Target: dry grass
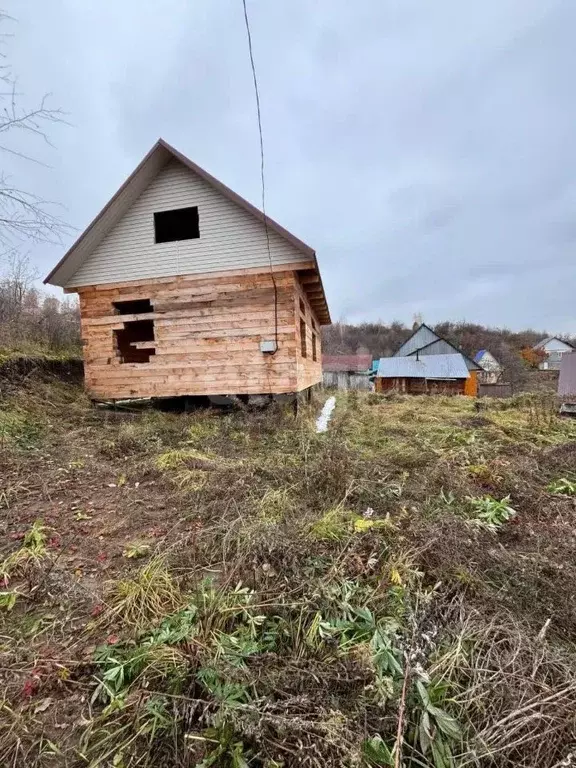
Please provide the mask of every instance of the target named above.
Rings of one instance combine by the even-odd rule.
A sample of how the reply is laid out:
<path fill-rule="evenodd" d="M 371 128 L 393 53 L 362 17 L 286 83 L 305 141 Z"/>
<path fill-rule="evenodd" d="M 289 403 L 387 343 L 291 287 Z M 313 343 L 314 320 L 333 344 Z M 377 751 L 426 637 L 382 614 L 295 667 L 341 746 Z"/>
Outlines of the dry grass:
<path fill-rule="evenodd" d="M 112 581 L 107 598 L 108 609 L 105 613 L 103 619 L 106 624 L 114 625 L 120 622 L 123 629 L 143 630 L 182 607 L 183 600 L 179 587 L 171 575 L 162 557 L 155 556 L 130 578 Z"/>
<path fill-rule="evenodd" d="M 34 381 L 0 403 L 0 424 L 5 424 L 2 461 L 6 544 L 1 559 L 16 563 L 33 540 L 21 538 L 38 518 L 47 520 L 43 560 L 25 573 L 29 583 L 10 610 L 0 608 L 0 665 L 5 672 L 0 729 L 0 765 L 132 767 L 150 765 L 263 767 L 393 765 L 406 768 L 460 766 L 561 768 L 576 744 L 576 651 L 569 640 L 576 632 L 576 508 L 571 490 L 576 482 L 576 424 L 558 419 L 547 400 L 533 396 L 482 404 L 479 411 L 467 398 L 340 397 L 328 433 L 318 436 L 312 427 L 318 404 L 296 417 L 284 410 L 165 414 L 154 412 L 122 416 L 93 411 L 76 388 Z"/>

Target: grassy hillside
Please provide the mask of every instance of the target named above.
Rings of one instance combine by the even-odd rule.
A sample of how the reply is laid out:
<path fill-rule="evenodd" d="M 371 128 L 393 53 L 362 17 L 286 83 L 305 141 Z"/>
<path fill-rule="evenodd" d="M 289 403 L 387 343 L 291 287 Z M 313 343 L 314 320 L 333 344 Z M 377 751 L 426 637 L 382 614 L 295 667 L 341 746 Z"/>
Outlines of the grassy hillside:
<path fill-rule="evenodd" d="M 93 409 L 76 385 L 28 379 L 17 388 L 4 388 L 0 408 L 0 498 L 2 529 L 0 617 L 0 766 L 216 766 L 277 768 L 281 766 L 516 766 L 561 767 L 576 743 L 576 651 L 572 643 L 576 628 L 576 423 L 558 420 L 551 405 L 533 397 L 488 403 L 480 411 L 466 398 L 340 397 L 328 433 L 317 435 L 313 425 L 318 403 L 296 418 L 289 411 L 113 414 Z"/>

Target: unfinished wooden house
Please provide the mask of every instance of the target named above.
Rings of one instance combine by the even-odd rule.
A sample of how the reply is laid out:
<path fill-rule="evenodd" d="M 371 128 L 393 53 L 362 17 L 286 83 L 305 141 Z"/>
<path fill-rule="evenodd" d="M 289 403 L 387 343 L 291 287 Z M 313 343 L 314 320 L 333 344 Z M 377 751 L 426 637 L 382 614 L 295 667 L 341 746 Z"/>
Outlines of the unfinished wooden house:
<path fill-rule="evenodd" d="M 331 321 L 314 250 L 162 140 L 160 139 L 44 281 L 79 294 L 86 386 L 91 398 L 107 400 L 142 397 L 271 394 L 300 392 L 322 381 L 320 327 Z"/>

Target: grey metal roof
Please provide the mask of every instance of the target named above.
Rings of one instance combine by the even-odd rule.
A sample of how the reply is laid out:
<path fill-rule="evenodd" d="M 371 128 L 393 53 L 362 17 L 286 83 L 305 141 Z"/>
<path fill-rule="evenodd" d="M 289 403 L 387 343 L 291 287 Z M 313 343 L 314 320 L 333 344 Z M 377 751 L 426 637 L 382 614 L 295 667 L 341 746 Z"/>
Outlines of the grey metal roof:
<path fill-rule="evenodd" d="M 461 354 L 466 363 L 468 370 L 482 370 L 481 366 L 462 352 L 452 344 L 444 339 L 438 338 L 437 340 L 430 343 L 409 353 L 410 356 L 439 355 L 446 355 Z"/>
<path fill-rule="evenodd" d="M 553 341 L 557 341 L 564 345 L 567 349 L 573 347 L 571 343 L 567 341 L 556 336 L 551 336 L 542 340 L 535 345 L 534 345 L 533 349 L 543 349 Z"/>
<path fill-rule="evenodd" d="M 469 378 L 469 372 L 464 357 L 460 354 L 443 354 L 439 355 L 421 356 L 417 360 L 416 356 L 381 358 L 378 367 L 377 376 L 385 378 L 414 378 L 437 379 L 460 379 Z"/>
<path fill-rule="evenodd" d="M 460 349 L 448 341 L 439 336 L 430 328 L 423 323 L 400 347 L 394 354 L 395 357 L 413 355 L 418 352 L 424 355 L 457 354 L 461 354 L 466 362 L 468 370 L 482 370 L 482 368 L 477 362 L 463 353 Z"/>
<path fill-rule="evenodd" d="M 434 331 L 424 324 L 421 324 L 419 328 L 406 340 L 394 354 L 394 356 L 405 356 L 410 354 L 420 348 L 440 339 L 440 338 Z"/>

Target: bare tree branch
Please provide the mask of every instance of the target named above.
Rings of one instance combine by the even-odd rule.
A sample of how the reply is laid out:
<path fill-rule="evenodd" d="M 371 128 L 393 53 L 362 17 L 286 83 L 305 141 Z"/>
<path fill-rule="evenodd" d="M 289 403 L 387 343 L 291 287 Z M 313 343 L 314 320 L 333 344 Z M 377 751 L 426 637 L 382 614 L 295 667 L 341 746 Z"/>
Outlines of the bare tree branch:
<path fill-rule="evenodd" d="M 5 173 L 0 173 L 0 244 L 9 249 L 24 241 L 30 240 L 34 242 L 61 242 L 62 235 L 71 228 L 55 213 L 56 204 L 31 193 L 18 188 Z M 39 139 L 52 146 L 45 129 L 51 124 L 65 122 L 63 112 L 59 109 L 48 106 L 49 95 L 45 95 L 38 104 L 31 106 L 22 101 L 24 96 L 17 90 L 17 82 L 8 63 L 0 64 L 0 81 L 7 86 L 5 91 L 0 93 L 0 133 L 3 137 L 0 147 L 0 153 L 6 153 L 29 162 L 41 163 L 33 157 L 33 153 L 24 152 L 17 146 L 9 146 L 12 140 L 27 134 L 32 141 Z M 13 20 L 5 14 L 0 13 L 0 24 Z M 0 59 L 6 60 L 6 53 L 0 49 Z M 6 34 L 0 34 L 0 47 L 5 38 Z"/>

